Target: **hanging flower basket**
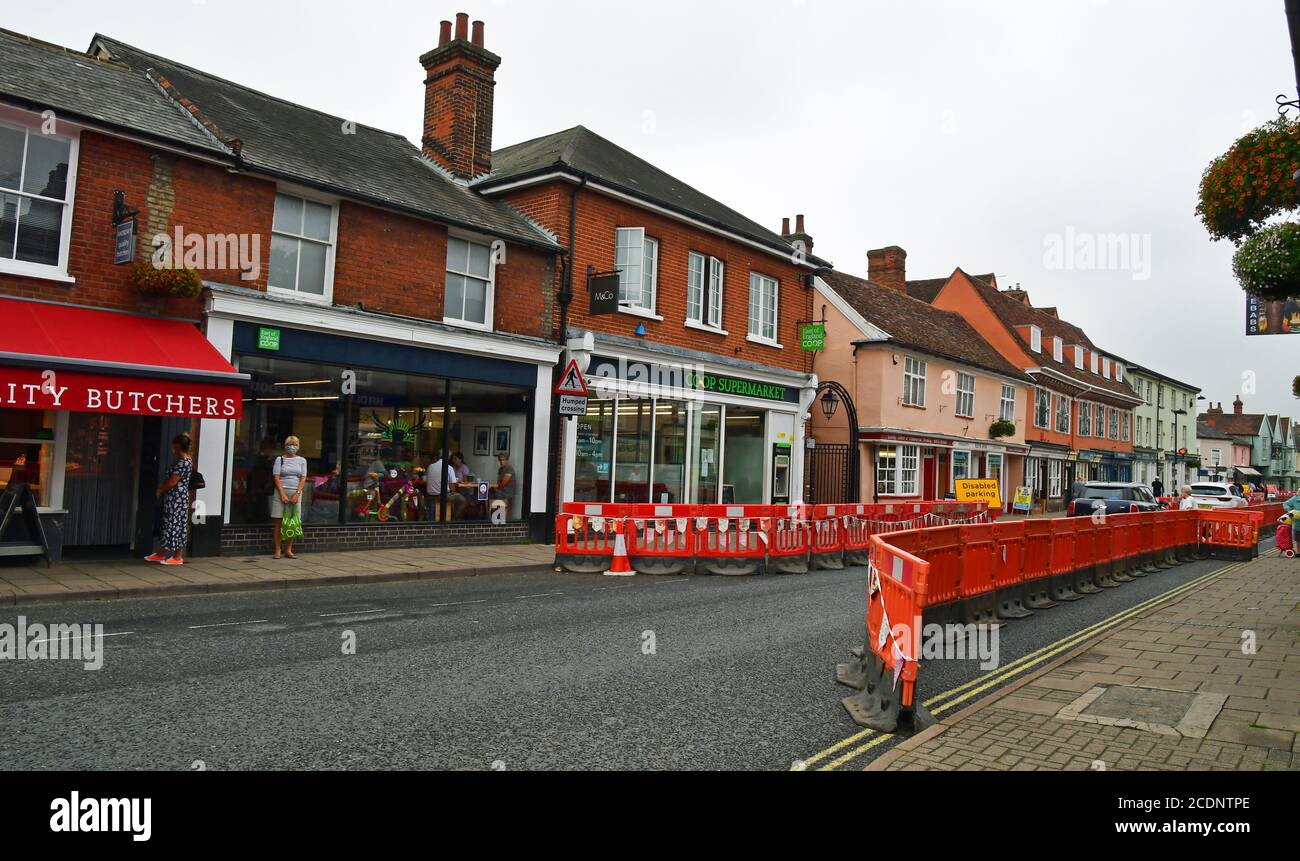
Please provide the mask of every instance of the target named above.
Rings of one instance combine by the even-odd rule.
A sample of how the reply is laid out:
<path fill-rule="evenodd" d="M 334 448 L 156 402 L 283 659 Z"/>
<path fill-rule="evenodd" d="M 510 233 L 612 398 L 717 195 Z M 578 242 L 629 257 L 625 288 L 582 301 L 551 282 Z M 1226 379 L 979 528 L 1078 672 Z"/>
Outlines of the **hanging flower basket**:
<path fill-rule="evenodd" d="M 1300 296 L 1300 224 L 1288 222 L 1264 227 L 1241 244 L 1233 258 L 1233 270 L 1243 289 L 1248 293 L 1266 300 L 1280 301 Z"/>
<path fill-rule="evenodd" d="M 130 269 L 130 279 L 140 294 L 145 295 L 174 296 L 184 298 L 198 297 L 204 286 L 197 270 L 182 268 L 157 268 L 149 261 L 137 261 Z"/>
<path fill-rule="evenodd" d="M 1300 122 L 1281 117 L 1249 132 L 1207 167 L 1201 180 L 1199 201 L 1196 212 L 1212 237 L 1237 242 L 1255 232 L 1268 218 L 1299 205 L 1294 178 L 1300 167 Z"/>
<path fill-rule="evenodd" d="M 1013 422 L 1005 420 L 999 420 L 992 423 L 989 429 L 989 435 L 990 439 L 995 439 L 1013 436 L 1016 432 L 1016 426 Z"/>

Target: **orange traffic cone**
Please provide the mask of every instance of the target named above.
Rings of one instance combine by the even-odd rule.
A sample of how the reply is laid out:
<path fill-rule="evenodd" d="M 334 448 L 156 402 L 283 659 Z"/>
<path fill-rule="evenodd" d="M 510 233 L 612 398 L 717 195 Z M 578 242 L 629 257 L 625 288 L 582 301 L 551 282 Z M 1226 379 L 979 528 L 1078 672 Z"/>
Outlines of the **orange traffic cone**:
<path fill-rule="evenodd" d="M 615 533 L 615 550 L 612 567 L 605 572 L 605 576 L 634 576 L 635 571 L 630 567 L 623 530 L 623 522 L 615 519 L 613 528 Z"/>

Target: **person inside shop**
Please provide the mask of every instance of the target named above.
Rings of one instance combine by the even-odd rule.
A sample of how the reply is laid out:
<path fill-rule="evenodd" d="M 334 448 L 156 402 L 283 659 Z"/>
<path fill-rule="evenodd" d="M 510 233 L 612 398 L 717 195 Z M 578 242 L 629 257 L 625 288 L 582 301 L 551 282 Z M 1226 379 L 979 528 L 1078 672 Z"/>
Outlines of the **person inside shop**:
<path fill-rule="evenodd" d="M 173 462 L 168 471 L 168 476 L 158 487 L 155 494 L 158 506 L 160 550 L 151 554 L 144 560 L 170 566 L 184 565 L 183 553 L 188 541 L 190 486 L 193 469 L 191 451 L 193 444 L 191 436 L 187 433 L 180 433 L 172 442 Z"/>
<path fill-rule="evenodd" d="M 437 510 L 441 502 L 444 478 L 447 483 L 448 502 L 451 507 L 451 517 L 460 520 L 467 502 L 463 496 L 454 489 L 457 482 L 454 459 L 445 468 L 441 457 L 429 465 L 426 475 L 426 483 L 427 520 L 437 520 Z"/>
<path fill-rule="evenodd" d="M 507 515 L 516 495 L 516 483 L 514 470 L 509 461 L 509 455 L 505 452 L 501 452 L 497 455 L 499 463 L 497 482 L 491 489 L 490 500 L 504 500 Z"/>
<path fill-rule="evenodd" d="M 276 492 L 271 499 L 271 515 L 273 523 L 274 559 L 281 559 L 281 528 L 286 506 L 300 506 L 307 479 L 308 467 L 306 459 L 299 455 L 301 444 L 298 436 L 289 436 L 285 441 L 283 453 L 274 460 L 272 474 Z M 294 540 L 287 540 L 284 547 L 284 555 L 291 560 L 296 558 L 293 550 Z"/>
<path fill-rule="evenodd" d="M 455 474 L 455 482 L 458 484 L 468 483 L 470 476 L 470 470 L 465 461 L 463 452 L 458 451 L 451 453 L 451 465 Z"/>

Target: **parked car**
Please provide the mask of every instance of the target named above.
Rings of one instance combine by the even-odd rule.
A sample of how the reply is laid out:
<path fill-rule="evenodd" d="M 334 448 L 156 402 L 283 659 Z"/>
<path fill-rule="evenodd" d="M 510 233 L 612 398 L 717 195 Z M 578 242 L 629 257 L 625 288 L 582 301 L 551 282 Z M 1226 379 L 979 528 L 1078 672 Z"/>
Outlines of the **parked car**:
<path fill-rule="evenodd" d="M 1085 486 L 1080 496 L 1071 501 L 1068 511 L 1068 516 L 1091 516 L 1095 513 L 1103 510 L 1108 514 L 1121 514 L 1161 510 L 1162 506 L 1152 494 L 1149 486 L 1132 482 L 1089 482 Z"/>
<path fill-rule="evenodd" d="M 1223 483 L 1199 483 L 1191 485 L 1192 497 L 1197 508 L 1206 510 L 1222 508 L 1244 508 L 1249 506 L 1249 501 L 1231 486 Z"/>

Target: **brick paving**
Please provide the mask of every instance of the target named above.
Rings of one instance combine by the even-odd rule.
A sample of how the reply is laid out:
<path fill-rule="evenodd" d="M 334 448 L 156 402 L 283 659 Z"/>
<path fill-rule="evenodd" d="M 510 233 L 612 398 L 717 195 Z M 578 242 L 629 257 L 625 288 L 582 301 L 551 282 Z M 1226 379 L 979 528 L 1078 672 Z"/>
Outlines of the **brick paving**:
<path fill-rule="evenodd" d="M 189 559 L 184 566 L 168 567 L 133 559 L 96 562 L 63 562 L 50 566 L 0 566 L 0 606 L 93 599 L 349 584 L 390 580 L 460 577 L 550 569 L 555 559 L 553 546 L 519 544 L 515 545 L 312 553 L 300 549 L 297 560 L 273 560 L 269 555 Z"/>
<path fill-rule="evenodd" d="M 1149 611 L 1031 678 L 956 714 L 877 758 L 866 770 L 1300 770 L 1300 562 L 1271 555 L 1228 573 L 1174 602 Z M 1226 695 L 1227 699 L 1204 738 L 1164 735 L 1149 730 L 1063 719 L 1059 713 L 1089 690 L 1121 685 Z M 1244 647 L 1246 632 L 1253 632 L 1256 650 L 1249 655 Z"/>

